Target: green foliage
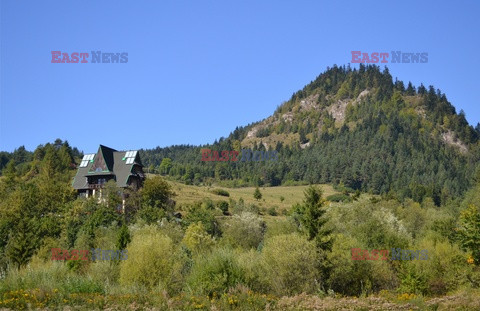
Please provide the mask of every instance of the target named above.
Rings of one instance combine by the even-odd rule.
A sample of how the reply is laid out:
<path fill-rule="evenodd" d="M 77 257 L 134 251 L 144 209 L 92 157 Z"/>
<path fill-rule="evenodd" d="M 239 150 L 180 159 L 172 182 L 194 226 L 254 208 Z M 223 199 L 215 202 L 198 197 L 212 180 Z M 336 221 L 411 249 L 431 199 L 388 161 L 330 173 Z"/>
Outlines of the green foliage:
<path fill-rule="evenodd" d="M 480 209 L 478 206 L 471 204 L 467 209 L 463 210 L 460 216 L 460 227 L 458 231 L 460 240 L 462 244 L 462 246 L 472 252 L 474 260 L 476 265 L 480 265 Z"/>
<path fill-rule="evenodd" d="M 10 238 L 6 247 L 6 255 L 13 264 L 18 268 L 26 265 L 34 253 L 38 246 L 39 241 L 38 234 L 36 229 L 37 227 L 35 219 L 21 218 L 19 222 L 16 226 L 15 234 Z"/>
<path fill-rule="evenodd" d="M 116 248 L 119 250 L 124 250 L 131 241 L 131 237 L 127 226 L 124 223 L 120 229 L 118 235 L 116 244 Z"/>
<path fill-rule="evenodd" d="M 274 294 L 279 295 L 290 295 L 304 292 L 311 293 L 318 289 L 318 285 L 320 281 L 319 276 L 318 268 L 320 261 L 315 244 L 296 234 L 288 235 L 277 235 L 266 241 L 262 253 L 262 265 L 267 284 Z"/>
<path fill-rule="evenodd" d="M 141 219 L 147 223 L 148 224 L 156 223 L 165 217 L 167 217 L 167 213 L 163 209 L 159 209 L 154 207 L 148 206 L 144 206 L 138 211 L 137 215 L 137 219 Z"/>
<path fill-rule="evenodd" d="M 467 254 L 463 253 L 457 245 L 452 245 L 447 241 L 435 243 L 428 239 L 424 239 L 414 247 L 417 249 L 424 249 L 428 251 L 428 260 L 420 260 L 406 261 L 399 273 L 401 281 L 400 289 L 405 292 L 418 293 L 426 295 L 444 295 L 448 292 L 456 289 L 467 284 L 469 275 L 472 275 L 472 267 L 468 262 Z"/>
<path fill-rule="evenodd" d="M 172 209 L 173 207 L 173 203 L 171 199 L 175 194 L 171 187 L 169 183 L 159 176 L 155 176 L 146 180 L 141 191 L 143 205 L 145 206 L 167 210 Z"/>
<path fill-rule="evenodd" d="M 214 189 L 213 188 L 212 193 L 222 196 L 230 197 L 228 196 L 230 196 L 229 192 L 223 189 Z"/>
<path fill-rule="evenodd" d="M 223 236 L 224 240 L 234 247 L 241 247 L 247 249 L 253 248 L 256 249 L 262 241 L 266 228 L 265 222 L 260 219 L 260 217 L 252 213 L 244 212 L 239 215 L 235 215 L 230 219 L 225 222 L 222 226 Z"/>
<path fill-rule="evenodd" d="M 168 174 L 173 165 L 172 164 L 172 160 L 169 158 L 163 158 L 159 167 L 160 174 L 164 175 Z"/>
<path fill-rule="evenodd" d="M 368 261 L 352 260 L 351 249 L 360 247 L 361 243 L 356 239 L 339 234 L 335 238 L 331 252 L 327 254 L 329 275 L 326 285 L 336 292 L 346 295 L 357 296 L 369 294 L 383 290 L 394 289 L 397 285 L 397 281 L 394 273 L 389 265 L 384 260 Z"/>
<path fill-rule="evenodd" d="M 385 208 L 375 209 L 364 207 L 355 211 L 357 215 L 361 215 L 356 222 L 357 222 L 352 231 L 354 235 L 360 239 L 367 248 L 372 249 L 389 249 L 394 247 L 401 248 L 407 248 L 411 239 L 411 238 L 403 224 L 394 213 Z"/>
<path fill-rule="evenodd" d="M 319 248 L 323 250 L 330 250 L 332 242 L 330 236 L 331 230 L 326 228 L 326 224 L 328 220 L 324 217 L 325 212 L 324 205 L 325 202 L 322 198 L 322 190 L 313 186 L 311 186 L 304 191 L 305 198 L 302 205 L 296 204 L 293 208 L 294 212 L 293 217 L 299 224 L 302 230 L 306 233 L 309 240 L 314 240 Z"/>
<path fill-rule="evenodd" d="M 262 195 L 258 187 L 257 186 L 254 192 L 253 196 L 257 201 L 261 199 L 262 197 Z"/>
<path fill-rule="evenodd" d="M 127 285 L 140 284 L 150 288 L 158 287 L 169 292 L 174 292 L 180 289 L 182 280 L 181 270 L 184 262 L 180 255 L 176 250 L 171 239 L 163 234 L 159 233 L 155 227 L 146 227 L 145 229 L 136 232 L 133 237 L 132 241 L 127 248 L 128 254 L 128 259 L 120 262 L 120 274 L 119 283 Z"/>
<path fill-rule="evenodd" d="M 330 183 L 343 185 L 346 189 L 379 194 L 393 193 L 400 200 L 411 198 L 420 203 L 426 198 L 431 198 L 436 206 L 445 205 L 449 199 L 460 196 L 470 187 L 479 155 L 479 132 L 469 125 L 463 113 L 457 113 L 445 95 L 431 87 L 420 86 L 417 92 L 413 84 L 406 88 L 402 81 L 393 81 L 388 69 L 382 70 L 376 66 L 365 66 L 358 70 L 352 68 L 335 66 L 325 71 L 276 110 L 272 121 L 267 120 L 235 129 L 230 136 L 207 146 L 175 146 L 145 150 L 145 163 L 157 165 L 165 158 L 173 159 L 169 175 L 175 179 L 191 182 L 194 175 L 198 183 L 210 184 L 214 181 L 229 181 L 231 185 L 238 184 L 254 186 Z M 258 136 L 279 142 L 274 148 L 282 156 L 276 161 L 231 164 L 199 161 L 202 147 L 214 150 L 237 150 L 255 125 Z M 450 143 L 445 144 L 445 135 L 450 136 L 460 144 L 464 144 L 468 152 L 459 152 L 458 147 Z M 318 109 L 303 109 L 307 97 L 311 100 L 315 98 Z M 339 118 L 333 118 L 329 112 L 333 108 L 345 116 L 343 124 Z M 298 139 L 291 136 L 300 137 L 300 143 L 311 142 L 310 147 L 303 149 L 298 147 Z M 256 136 L 253 142 L 260 150 L 264 146 Z M 291 121 L 285 121 L 285 113 L 292 117 Z M 339 100 L 346 105 L 344 112 Z"/>
<path fill-rule="evenodd" d="M 121 192 L 117 186 L 115 180 L 111 180 L 107 182 L 102 190 L 103 197 L 107 206 L 108 207 L 113 210 L 117 209 L 117 208 L 121 207 L 122 203 L 122 201 Z"/>
<path fill-rule="evenodd" d="M 349 196 L 344 194 L 335 194 L 331 195 L 326 198 L 328 201 L 335 202 L 351 202 L 352 200 L 353 199 Z"/>
<path fill-rule="evenodd" d="M 6 277 L 1 283 L 0 292 L 13 291 L 15 290 L 40 288 L 44 291 L 52 291 L 60 289 L 61 293 L 104 293 L 103 281 L 95 280 L 87 276 L 79 275 L 68 269 L 67 265 L 57 262 L 49 261 L 46 262 L 32 261 L 29 267 L 18 270 L 10 270 Z"/>
<path fill-rule="evenodd" d="M 190 274 L 187 280 L 187 285 L 191 288 L 194 293 L 207 295 L 211 298 L 214 293 L 219 296 L 238 284 L 244 283 L 244 272 L 238 263 L 237 257 L 231 249 L 225 248 L 219 248 L 221 249 L 216 249 L 210 253 L 203 256 L 198 259 L 193 266 Z"/>
<path fill-rule="evenodd" d="M 186 230 L 182 241 L 185 246 L 194 253 L 196 254 L 205 252 L 211 249 L 214 244 L 214 240 L 212 238 L 205 229 L 205 228 L 201 221 L 197 223 L 190 224 Z"/>
<path fill-rule="evenodd" d="M 278 215 L 276 207 L 270 207 L 267 212 L 268 212 L 268 214 L 272 216 L 276 216 Z"/>
<path fill-rule="evenodd" d="M 224 215 L 227 215 L 228 213 L 229 203 L 225 201 L 220 201 L 218 202 L 217 203 L 217 207 L 222 211 Z"/>
<path fill-rule="evenodd" d="M 202 222 L 206 230 L 210 235 L 215 236 L 220 236 L 221 232 L 213 210 L 207 208 L 200 203 L 196 203 L 191 205 L 187 208 L 187 214 L 184 218 L 182 224 L 187 227 L 194 223 Z"/>

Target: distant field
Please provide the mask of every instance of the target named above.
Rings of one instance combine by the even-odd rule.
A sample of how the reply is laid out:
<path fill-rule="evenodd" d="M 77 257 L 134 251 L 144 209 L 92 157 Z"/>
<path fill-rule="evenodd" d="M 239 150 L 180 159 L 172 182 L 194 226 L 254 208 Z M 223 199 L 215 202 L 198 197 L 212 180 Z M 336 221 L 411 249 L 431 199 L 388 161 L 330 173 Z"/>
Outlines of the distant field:
<path fill-rule="evenodd" d="M 262 199 L 258 201 L 253 198 L 255 187 L 235 188 L 230 188 L 187 185 L 172 181 L 168 181 L 172 186 L 177 195 L 174 199 L 176 200 L 178 204 L 190 203 L 201 200 L 204 198 L 209 198 L 215 201 L 233 199 L 237 201 L 242 198 L 246 204 L 254 203 L 261 207 L 270 207 L 277 206 L 279 210 L 288 209 L 295 203 L 301 203 L 304 197 L 304 190 L 309 186 L 284 186 L 259 188 L 262 195 Z M 337 193 L 331 185 L 323 184 L 318 185 L 324 192 L 324 197 Z M 217 195 L 210 192 L 215 189 L 224 189 L 231 195 L 228 197 Z M 281 199 L 282 195 L 284 199 L 282 203 Z"/>

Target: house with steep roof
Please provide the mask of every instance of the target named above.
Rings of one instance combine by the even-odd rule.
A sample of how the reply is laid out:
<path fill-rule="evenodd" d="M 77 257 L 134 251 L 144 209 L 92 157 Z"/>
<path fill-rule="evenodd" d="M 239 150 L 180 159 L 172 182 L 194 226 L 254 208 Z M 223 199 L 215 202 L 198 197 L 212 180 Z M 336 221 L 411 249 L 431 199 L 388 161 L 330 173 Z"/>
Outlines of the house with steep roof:
<path fill-rule="evenodd" d="M 109 180 L 114 180 L 119 188 L 133 187 L 135 189 L 142 187 L 145 176 L 142 163 L 137 150 L 127 151 L 120 151 L 101 145 L 96 153 L 92 154 L 85 154 L 78 168 L 77 174 L 74 178 L 72 186 L 78 191 L 79 195 L 84 197 L 95 196 L 97 191 L 101 196 L 102 189 Z"/>

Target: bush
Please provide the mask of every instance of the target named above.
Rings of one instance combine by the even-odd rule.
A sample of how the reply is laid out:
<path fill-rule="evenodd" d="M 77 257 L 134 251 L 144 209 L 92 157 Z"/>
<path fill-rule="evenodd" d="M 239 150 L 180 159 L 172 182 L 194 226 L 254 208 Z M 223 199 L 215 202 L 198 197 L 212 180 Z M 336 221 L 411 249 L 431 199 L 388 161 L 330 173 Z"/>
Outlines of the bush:
<path fill-rule="evenodd" d="M 350 196 L 343 194 L 334 194 L 326 197 L 327 200 L 333 202 L 352 202 L 352 198 Z"/>
<path fill-rule="evenodd" d="M 257 248 L 263 239 L 266 228 L 265 222 L 261 220 L 259 216 L 244 211 L 241 215 L 235 215 L 223 224 L 222 228 L 223 234 L 223 239 L 231 245 L 235 247 L 242 247 L 246 249 Z"/>
<path fill-rule="evenodd" d="M 230 196 L 229 192 L 223 189 L 213 189 L 211 192 L 217 195 L 228 197 Z"/>
<path fill-rule="evenodd" d="M 9 271 L 6 277 L 0 284 L 0 293 L 23 289 L 29 289 L 40 288 L 51 291 L 57 289 L 64 293 L 104 293 L 103 282 L 92 279 L 90 276 L 80 275 L 70 271 L 66 265 L 60 262 L 49 261 L 45 262 L 34 256 L 31 262 L 24 268 L 19 270 L 13 269 Z"/>
<path fill-rule="evenodd" d="M 143 205 L 155 208 L 159 208 L 167 210 L 173 210 L 174 203 L 171 198 L 176 195 L 173 190 L 170 184 L 163 178 L 159 176 L 156 176 L 151 178 L 147 178 L 144 183 L 141 193 L 142 201 Z"/>
<path fill-rule="evenodd" d="M 195 253 L 200 253 L 210 249 L 214 245 L 214 241 L 205 229 L 201 221 L 197 223 L 192 223 L 186 230 L 183 240 L 183 244 L 190 250 Z"/>
<path fill-rule="evenodd" d="M 207 210 L 214 210 L 215 208 L 215 206 L 213 202 L 210 198 L 204 198 L 202 201 L 201 205 L 202 207 L 203 208 Z"/>
<path fill-rule="evenodd" d="M 415 247 L 415 250 L 427 249 L 428 253 L 428 260 L 419 260 L 407 261 L 405 267 L 400 271 L 402 282 L 401 291 L 408 293 L 418 293 L 434 295 L 443 295 L 449 292 L 454 291 L 460 287 L 467 284 L 468 276 L 472 274 L 473 266 L 468 263 L 468 255 L 460 250 L 457 245 L 451 245 L 448 241 L 436 242 L 431 241 L 426 238 Z M 419 282 L 413 282 L 414 276 Z M 419 286 L 416 283 L 423 285 Z"/>
<path fill-rule="evenodd" d="M 128 254 L 128 259 L 120 262 L 120 283 L 124 285 L 129 285 L 138 284 L 146 286 L 148 288 L 153 288 L 157 286 L 170 292 L 175 292 L 181 288 L 181 272 L 183 265 L 183 261 L 179 253 L 175 249 L 172 240 L 165 235 L 160 233 L 153 227 L 147 227 L 136 232 L 133 237 L 132 241 L 127 248 Z"/>
<path fill-rule="evenodd" d="M 168 221 L 164 218 L 160 223 L 159 232 L 169 237 L 175 245 L 179 244 L 182 240 L 184 236 L 184 231 L 181 225 L 181 224 L 178 223 L 174 221 Z"/>
<path fill-rule="evenodd" d="M 262 254 L 256 250 L 251 249 L 248 251 L 239 253 L 237 257 L 240 266 L 244 273 L 245 284 L 252 290 L 255 292 L 264 292 L 266 287 L 268 287 L 268 284 L 265 284 L 265 278 L 263 275 L 262 267 L 259 263 L 261 262 Z"/>
<path fill-rule="evenodd" d="M 228 213 L 229 203 L 225 201 L 220 201 L 218 202 L 217 203 L 217 207 L 222 211 L 224 215 L 227 215 Z"/>
<path fill-rule="evenodd" d="M 137 219 L 141 219 L 146 222 L 144 223 L 150 224 L 158 222 L 158 221 L 167 216 L 167 215 L 164 209 L 161 209 L 156 207 L 146 206 L 145 206 L 141 208 L 137 214 Z"/>
<path fill-rule="evenodd" d="M 360 242 L 352 238 L 340 234 L 335 237 L 331 253 L 326 254 L 330 265 L 330 271 L 327 283 L 328 287 L 334 291 L 345 295 L 356 296 L 363 294 L 369 294 L 373 292 L 377 292 L 383 289 L 392 289 L 396 287 L 397 281 L 392 270 L 386 261 L 380 260 L 371 261 L 369 260 L 352 260 L 351 255 L 351 248 L 361 248 Z"/>
<path fill-rule="evenodd" d="M 294 221 L 290 218 L 279 217 L 277 218 L 271 219 L 267 219 L 267 229 L 265 234 L 264 239 L 268 239 L 274 236 L 284 234 L 289 234 L 298 232 L 298 228 Z"/>
<path fill-rule="evenodd" d="M 308 241 L 303 237 L 297 234 L 290 234 L 288 235 L 279 235 L 267 240 L 262 252 L 262 265 L 264 272 L 266 282 L 276 295 L 290 295 L 303 292 L 310 293 L 314 292 L 317 288 L 319 277 L 318 268 L 319 262 L 319 258 L 314 242 Z"/>
<path fill-rule="evenodd" d="M 270 207 L 267 211 L 268 214 L 272 216 L 277 216 L 278 214 L 275 207 Z"/>
<path fill-rule="evenodd" d="M 110 261 L 95 261 L 89 265 L 87 274 L 95 281 L 105 285 L 110 285 L 117 284 L 119 276 L 120 268 L 118 264 L 114 264 Z"/>
<path fill-rule="evenodd" d="M 196 203 L 188 207 L 188 211 L 186 215 L 183 220 L 182 224 L 187 227 L 191 224 L 194 223 L 202 222 L 206 230 L 210 235 L 215 236 L 220 236 L 221 232 L 218 224 L 215 218 L 214 211 L 207 209 L 200 204 Z"/>
<path fill-rule="evenodd" d="M 408 248 L 412 240 L 411 235 L 409 234 L 402 221 L 397 218 L 391 211 L 385 208 L 377 208 L 370 206 L 362 206 L 357 208 L 356 208 L 350 217 L 352 217 L 352 235 L 359 239 L 366 248 L 371 249 L 375 249 Z"/>
<path fill-rule="evenodd" d="M 210 253 L 198 258 L 193 265 L 192 270 L 187 280 L 187 285 L 191 288 L 194 293 L 208 295 L 211 297 L 214 293 L 220 295 L 238 284 L 244 284 L 244 273 L 237 261 L 237 257 L 231 249 L 225 248 L 217 249 Z"/>
<path fill-rule="evenodd" d="M 238 203 L 232 208 L 232 212 L 235 214 L 240 214 L 243 212 L 248 212 L 253 213 L 258 215 L 260 212 L 260 208 L 255 204 L 245 204 L 243 200 L 240 199 Z"/>

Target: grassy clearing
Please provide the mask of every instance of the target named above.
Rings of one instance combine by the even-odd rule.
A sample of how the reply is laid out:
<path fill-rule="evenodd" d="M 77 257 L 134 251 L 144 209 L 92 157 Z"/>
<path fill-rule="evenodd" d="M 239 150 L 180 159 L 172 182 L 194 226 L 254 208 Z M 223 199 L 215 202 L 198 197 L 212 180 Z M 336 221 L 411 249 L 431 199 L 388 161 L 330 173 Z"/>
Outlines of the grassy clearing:
<path fill-rule="evenodd" d="M 252 197 L 256 187 L 233 188 L 229 188 L 187 185 L 172 181 L 167 181 L 172 184 L 174 191 L 178 194 L 175 198 L 178 204 L 186 204 L 201 200 L 205 198 L 209 198 L 215 201 L 233 199 L 237 201 L 242 197 L 246 204 L 256 204 L 261 207 L 278 207 L 279 211 L 290 208 L 293 204 L 302 202 L 304 195 L 304 190 L 309 186 L 285 186 L 260 188 L 263 198 L 257 201 Z M 324 192 L 324 197 L 338 193 L 331 185 L 321 184 L 319 186 Z M 217 195 L 211 192 L 215 189 L 224 189 L 231 195 L 228 197 Z M 283 202 L 280 198 L 284 198 Z"/>

